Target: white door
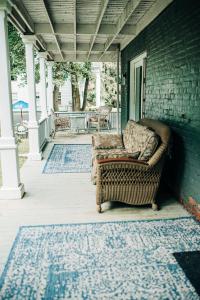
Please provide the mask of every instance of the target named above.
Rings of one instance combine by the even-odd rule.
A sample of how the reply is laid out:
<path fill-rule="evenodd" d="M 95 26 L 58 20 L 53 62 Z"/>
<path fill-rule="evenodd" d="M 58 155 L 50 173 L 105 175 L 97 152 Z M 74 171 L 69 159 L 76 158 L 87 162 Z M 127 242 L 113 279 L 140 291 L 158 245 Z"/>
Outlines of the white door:
<path fill-rule="evenodd" d="M 136 121 L 144 117 L 144 113 L 145 113 L 144 109 L 145 99 L 145 79 L 146 71 L 145 73 L 146 61 L 146 56 L 147 56 L 146 52 L 145 52 L 130 62 L 130 91 L 129 112 L 129 119 L 132 119 Z"/>

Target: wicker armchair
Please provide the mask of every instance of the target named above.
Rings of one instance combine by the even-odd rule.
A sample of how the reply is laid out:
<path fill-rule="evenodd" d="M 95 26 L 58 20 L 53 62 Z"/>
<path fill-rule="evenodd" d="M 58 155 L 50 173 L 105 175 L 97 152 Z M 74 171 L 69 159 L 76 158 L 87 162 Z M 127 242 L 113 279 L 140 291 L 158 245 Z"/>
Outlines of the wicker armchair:
<path fill-rule="evenodd" d="M 54 128 L 52 136 L 54 139 L 55 137 L 56 132 L 60 131 L 69 130 L 70 128 L 70 119 L 69 117 L 65 117 L 57 116 L 53 110 L 51 110 L 51 112 L 53 119 L 54 124 Z"/>
<path fill-rule="evenodd" d="M 93 114 L 95 115 L 91 115 L 88 120 L 88 128 L 89 130 L 94 127 L 99 131 L 102 129 L 110 129 L 109 117 L 110 111 L 111 113 L 112 107 L 110 106 L 100 106 L 97 111 L 98 112 Z"/>
<path fill-rule="evenodd" d="M 159 186 L 162 171 L 165 157 L 167 151 L 170 138 L 170 131 L 169 127 L 158 121 L 147 119 L 143 119 L 138 123 L 152 129 L 160 138 L 160 143 L 157 149 L 151 158 L 147 161 L 142 161 L 128 157 L 100 159 L 96 161 L 96 203 L 98 212 L 101 212 L 101 204 L 107 201 L 117 201 L 135 205 L 151 204 L 153 210 L 158 210 L 155 197 Z"/>

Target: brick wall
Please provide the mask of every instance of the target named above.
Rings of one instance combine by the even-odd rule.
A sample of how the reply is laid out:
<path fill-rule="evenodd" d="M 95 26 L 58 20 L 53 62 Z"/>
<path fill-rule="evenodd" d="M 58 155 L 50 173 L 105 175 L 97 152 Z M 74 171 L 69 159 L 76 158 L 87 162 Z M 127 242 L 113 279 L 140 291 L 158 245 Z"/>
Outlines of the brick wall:
<path fill-rule="evenodd" d="M 128 119 L 129 93 L 129 61 L 147 49 L 147 63 L 146 99 L 145 110 L 146 116 L 161 120 L 170 125 L 173 131 L 173 156 L 168 166 L 165 176 L 175 192 L 186 202 L 190 199 L 195 199 L 200 205 L 200 0 L 176 0 L 158 17 L 133 41 L 122 51 L 122 73 L 127 73 L 126 85 L 122 87 L 122 127 L 124 127 Z"/>

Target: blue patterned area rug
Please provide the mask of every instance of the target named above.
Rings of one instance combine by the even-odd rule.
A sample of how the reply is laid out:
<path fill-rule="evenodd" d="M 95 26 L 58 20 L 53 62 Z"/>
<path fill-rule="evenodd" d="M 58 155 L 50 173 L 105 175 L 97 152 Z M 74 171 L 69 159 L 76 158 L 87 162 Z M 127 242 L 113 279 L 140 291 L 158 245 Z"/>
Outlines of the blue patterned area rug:
<path fill-rule="evenodd" d="M 187 299 L 198 300 L 199 296 L 172 254 L 181 251 L 197 251 L 200 246 L 200 225 L 191 217 L 185 218 L 161 220 L 79 224 L 35 226 L 21 227 L 0 280 L 0 299 L 91 299 L 108 299 L 141 299 L 146 300 L 165 299 Z"/>
<path fill-rule="evenodd" d="M 46 164 L 44 168 L 43 173 L 49 174 L 58 173 L 87 173 L 91 171 L 91 156 L 92 146 L 89 144 L 55 144 L 53 147 L 51 152 L 47 160 Z"/>

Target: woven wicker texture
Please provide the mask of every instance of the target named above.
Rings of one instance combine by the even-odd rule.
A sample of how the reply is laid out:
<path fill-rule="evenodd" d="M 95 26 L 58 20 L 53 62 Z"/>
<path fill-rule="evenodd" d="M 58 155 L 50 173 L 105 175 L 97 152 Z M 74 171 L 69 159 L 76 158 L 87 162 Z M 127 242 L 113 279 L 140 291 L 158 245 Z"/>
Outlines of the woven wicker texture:
<path fill-rule="evenodd" d="M 101 204 L 107 201 L 118 201 L 130 204 L 136 205 L 151 204 L 154 209 L 156 208 L 156 201 L 155 197 L 159 186 L 162 170 L 170 138 L 170 128 L 161 122 L 149 119 L 144 119 L 139 122 L 141 124 L 151 128 L 156 134 L 160 136 L 161 143 L 156 151 L 146 164 L 140 161 L 120 161 L 118 158 L 116 161 L 113 159 L 109 161 L 107 160 L 95 161 L 96 167 L 96 202 L 100 209 Z"/>

